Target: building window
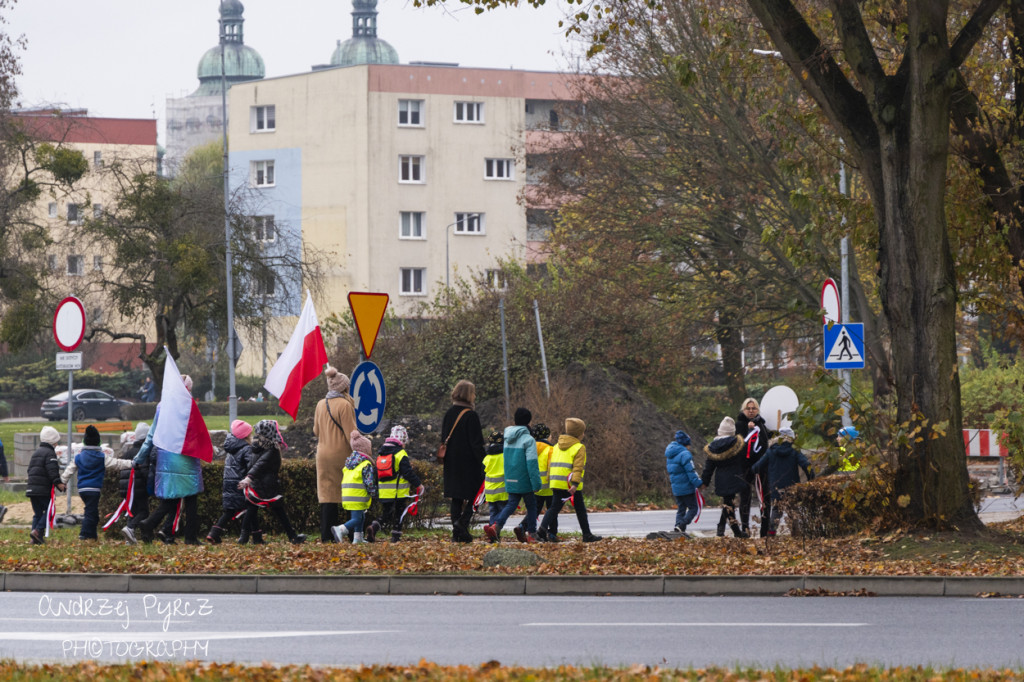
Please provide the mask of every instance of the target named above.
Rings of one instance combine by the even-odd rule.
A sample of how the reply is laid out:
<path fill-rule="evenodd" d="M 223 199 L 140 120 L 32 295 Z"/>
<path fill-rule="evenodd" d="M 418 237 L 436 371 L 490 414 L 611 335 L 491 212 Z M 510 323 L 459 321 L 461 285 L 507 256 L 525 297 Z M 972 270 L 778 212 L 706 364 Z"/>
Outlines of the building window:
<path fill-rule="evenodd" d="M 270 187 L 275 185 L 275 176 L 274 161 L 270 160 L 266 161 L 255 161 L 251 163 L 251 170 L 253 186 L 258 187 Z"/>
<path fill-rule="evenodd" d="M 398 102 L 398 122 L 399 126 L 423 126 L 422 120 L 423 100 L 412 100 L 400 99 Z"/>
<path fill-rule="evenodd" d="M 425 268 L 401 268 L 401 295 L 424 295 Z"/>
<path fill-rule="evenodd" d="M 424 239 L 424 226 L 425 212 L 414 212 L 402 211 L 400 214 L 400 238 L 405 239 Z"/>
<path fill-rule="evenodd" d="M 466 123 L 483 123 L 483 102 L 455 102 L 454 107 L 454 118 L 455 122 Z"/>
<path fill-rule="evenodd" d="M 93 271 L 103 271 L 103 259 L 102 255 L 93 255 Z"/>
<path fill-rule="evenodd" d="M 261 277 L 257 277 L 255 281 L 255 292 L 257 296 L 266 297 L 274 296 L 276 291 L 276 279 L 272 273 Z"/>
<path fill-rule="evenodd" d="M 48 205 L 48 214 L 50 218 L 58 218 L 58 206 L 56 202 L 50 202 Z"/>
<path fill-rule="evenodd" d="M 508 287 L 507 278 L 504 272 L 499 269 L 488 269 L 486 272 L 486 281 L 488 286 L 496 290 L 506 290 Z"/>
<path fill-rule="evenodd" d="M 93 218 L 98 219 L 102 217 L 103 209 L 102 204 L 96 202 L 93 206 Z"/>
<path fill-rule="evenodd" d="M 424 172 L 425 156 L 400 155 L 400 172 L 399 181 L 405 183 L 423 183 L 425 180 Z"/>
<path fill-rule="evenodd" d="M 254 232 L 254 236 L 256 240 L 264 242 L 272 242 L 276 240 L 276 234 L 275 217 L 272 215 L 258 216 L 253 217 Z"/>
<path fill-rule="evenodd" d="M 456 123 L 483 123 L 483 101 L 457 101 L 455 104 L 455 119 Z"/>
<path fill-rule="evenodd" d="M 78 205 L 73 203 L 69 203 L 67 209 L 67 218 L 68 222 L 73 223 L 79 223 L 81 219 L 79 207 Z"/>
<path fill-rule="evenodd" d="M 80 276 L 84 274 L 84 257 L 81 255 L 69 255 L 67 258 L 67 275 Z"/>
<path fill-rule="evenodd" d="M 485 179 L 514 180 L 514 170 L 515 166 L 514 159 L 493 159 L 489 158 L 485 160 Z"/>
<path fill-rule="evenodd" d="M 47 264 L 50 271 L 57 271 L 57 256 L 52 254 L 47 256 Z"/>
<path fill-rule="evenodd" d="M 251 107 L 251 132 L 268 132 L 276 130 L 276 113 L 274 104 L 273 105 L 259 106 Z"/>
<path fill-rule="evenodd" d="M 94 168 L 98 169 L 104 167 L 104 162 L 102 156 L 102 151 L 94 151 L 94 157 L 93 162 Z"/>
<path fill-rule="evenodd" d="M 455 234 L 482 234 L 484 226 L 484 213 L 455 213 Z"/>

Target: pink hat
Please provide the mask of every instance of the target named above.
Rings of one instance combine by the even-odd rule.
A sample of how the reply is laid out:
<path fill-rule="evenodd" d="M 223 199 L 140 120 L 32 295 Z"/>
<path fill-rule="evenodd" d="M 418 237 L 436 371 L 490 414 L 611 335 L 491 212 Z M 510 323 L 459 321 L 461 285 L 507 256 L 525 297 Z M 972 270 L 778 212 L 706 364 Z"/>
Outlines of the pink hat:
<path fill-rule="evenodd" d="M 231 423 L 230 431 L 232 435 L 239 439 L 244 440 L 252 433 L 252 426 L 243 420 L 237 419 Z"/>
<path fill-rule="evenodd" d="M 350 444 L 354 452 L 359 452 L 365 454 L 369 454 L 372 449 L 372 443 L 367 437 L 356 430 L 353 430 L 350 435 Z"/>

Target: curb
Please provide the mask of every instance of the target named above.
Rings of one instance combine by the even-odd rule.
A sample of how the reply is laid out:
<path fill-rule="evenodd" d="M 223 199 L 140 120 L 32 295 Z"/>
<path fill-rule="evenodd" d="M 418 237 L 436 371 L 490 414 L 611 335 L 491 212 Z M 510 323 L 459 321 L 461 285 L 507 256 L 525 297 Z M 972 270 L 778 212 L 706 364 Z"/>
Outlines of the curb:
<path fill-rule="evenodd" d="M 358 594 L 381 595 L 535 595 L 618 596 L 783 596 L 793 589 L 837 593 L 865 592 L 875 596 L 920 596 L 973 597 L 981 594 L 1024 595 L 1024 577 L 838 576 L 801 575 L 787 576 L 493 576 L 397 575 L 287 576 L 82 574 L 69 573 L 0 573 L 0 591 L 241 594 Z"/>

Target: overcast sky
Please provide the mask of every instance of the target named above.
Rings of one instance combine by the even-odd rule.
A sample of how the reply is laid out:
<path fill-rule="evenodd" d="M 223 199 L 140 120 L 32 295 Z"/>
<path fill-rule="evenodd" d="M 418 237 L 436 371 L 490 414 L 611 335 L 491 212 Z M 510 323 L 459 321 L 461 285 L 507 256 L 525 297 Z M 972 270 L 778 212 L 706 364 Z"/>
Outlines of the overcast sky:
<path fill-rule="evenodd" d="M 89 110 L 91 115 L 130 118 L 158 118 L 159 141 L 164 142 L 164 99 L 186 95 L 198 87 L 196 69 L 203 52 L 218 44 L 219 0 L 20 0 L 8 14 L 7 31 L 27 38 L 27 49 L 20 54 L 23 73 L 18 82 L 22 106 L 56 103 Z M 456 62 L 463 66 L 563 71 L 574 65 L 570 44 L 556 24 L 563 12 L 554 0 L 539 11 L 528 7 L 496 10 L 479 15 L 454 0 L 448 8 L 415 8 L 410 0 L 378 0 L 378 36 L 396 48 L 401 62 L 420 61 Z M 244 0 L 244 41 L 262 55 L 268 77 L 309 71 L 312 65 L 328 63 L 338 41 L 351 37 L 351 0 Z"/>

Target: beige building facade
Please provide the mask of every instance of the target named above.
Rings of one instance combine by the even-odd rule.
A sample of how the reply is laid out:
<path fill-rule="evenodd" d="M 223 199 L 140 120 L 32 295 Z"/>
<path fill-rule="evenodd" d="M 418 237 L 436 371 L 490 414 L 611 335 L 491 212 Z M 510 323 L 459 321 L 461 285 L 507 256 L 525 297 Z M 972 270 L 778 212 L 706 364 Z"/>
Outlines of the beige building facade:
<path fill-rule="evenodd" d="M 327 258 L 321 297 L 315 301 L 320 317 L 346 311 L 349 291 L 387 292 L 391 312 L 400 317 L 419 316 L 421 305 L 444 291 L 446 285 L 486 272 L 489 282 L 501 287 L 500 259 L 530 262 L 541 236 L 529 227 L 536 209 L 529 204 L 529 159 L 543 149 L 545 135 L 558 127 L 558 108 L 571 99 L 569 74 L 469 68 L 432 64 L 362 64 L 234 85 L 229 92 L 229 139 L 232 186 L 254 193 L 253 211 L 261 223 L 275 226 L 269 249 L 316 251 Z M 274 308 L 280 317 L 298 315 L 306 286 L 292 273 L 280 273 Z M 270 344 L 275 358 L 286 339 L 277 338 Z"/>

